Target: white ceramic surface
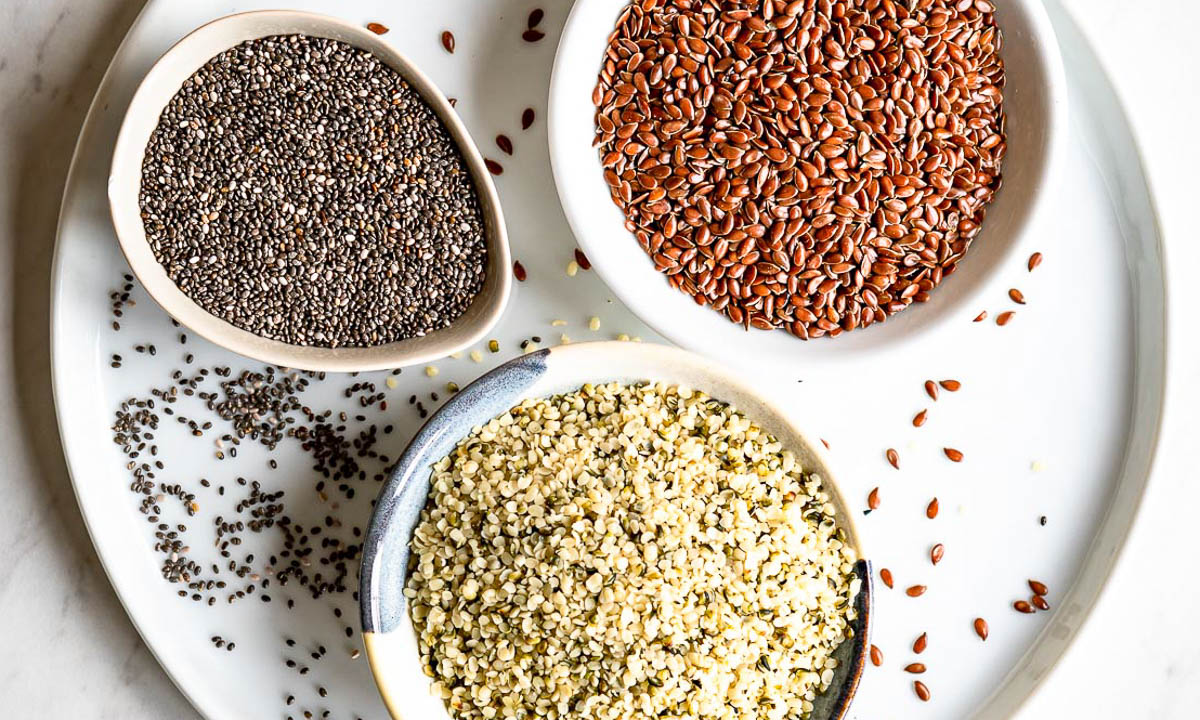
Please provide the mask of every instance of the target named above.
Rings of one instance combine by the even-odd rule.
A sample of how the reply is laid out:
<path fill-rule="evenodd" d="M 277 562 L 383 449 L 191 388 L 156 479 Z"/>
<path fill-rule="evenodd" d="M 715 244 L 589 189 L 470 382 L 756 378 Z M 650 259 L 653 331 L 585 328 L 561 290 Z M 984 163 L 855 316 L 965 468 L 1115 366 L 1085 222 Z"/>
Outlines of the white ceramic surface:
<path fill-rule="evenodd" d="M 834 655 L 840 662 L 831 685 L 815 704 L 812 720 L 839 720 L 846 717 L 866 664 L 870 640 L 872 583 L 868 550 L 862 546 L 854 525 L 858 507 L 842 495 L 830 458 L 816 436 L 805 430 L 805 414 L 778 405 L 729 370 L 695 354 L 662 344 L 609 342 L 569 344 L 516 358 L 466 387 L 431 418 L 398 460 L 396 471 L 381 490 L 364 546 L 361 595 L 365 646 L 377 684 L 393 718 L 397 720 L 451 720 L 440 697 L 431 697 L 404 591 L 407 581 L 408 545 L 428 495 L 430 468 L 473 430 L 529 398 L 540 398 L 575 391 L 587 383 L 620 382 L 624 383 L 659 382 L 698 390 L 730 405 L 773 436 L 797 457 L 798 467 L 821 478 L 847 542 L 859 556 L 862 587 L 851 603 L 862 610 L 851 626 L 858 631 Z"/>
<path fill-rule="evenodd" d="M 445 96 L 423 72 L 384 37 L 341 19 L 312 13 L 280 10 L 237 13 L 210 22 L 183 37 L 149 70 L 129 105 L 113 152 L 108 191 L 117 236 L 131 268 L 148 292 L 170 315 L 209 340 L 248 357 L 284 366 L 313 370 L 354 371 L 402 367 L 444 357 L 479 341 L 498 322 L 507 301 L 511 284 L 509 245 L 503 215 L 493 182 L 475 143 Z M 155 257 L 146 237 L 138 202 L 144 152 L 163 110 L 185 80 L 216 55 L 253 38 L 300 33 L 339 40 L 370 52 L 405 78 L 436 112 L 459 147 L 474 182 L 483 216 L 488 252 L 485 285 L 465 313 L 446 328 L 418 337 L 367 348 L 299 346 L 255 335 L 207 312 L 178 288 Z"/>
<path fill-rule="evenodd" d="M 622 301 L 657 331 L 684 347 L 735 363 L 768 363 L 833 374 L 887 362 L 896 354 L 920 352 L 932 333 L 976 315 L 978 303 L 994 285 L 1002 270 L 1030 246 L 1034 218 L 1045 209 L 1066 137 L 1067 112 L 1066 83 L 1054 33 L 1040 0 L 1011 0 L 997 4 L 997 18 L 1006 36 L 1002 53 L 1006 66 L 1005 104 L 1009 149 L 1003 166 L 1004 184 L 988 211 L 984 226 L 955 273 L 935 289 L 929 302 L 910 307 L 879 325 L 805 343 L 782 331 L 745 330 L 670 286 L 626 228 L 623 214 L 611 199 L 593 139 L 595 109 L 591 98 L 609 35 L 626 0 L 577 0 L 567 22 L 557 53 L 549 97 L 550 153 L 559 195 L 574 234 L 599 273 Z"/>
<path fill-rule="evenodd" d="M 883 507 L 857 523 L 864 542 L 902 582 L 930 581 L 922 599 L 879 591 L 873 634 L 890 661 L 867 672 L 854 705 L 857 718 L 1002 716 L 1030 693 L 1082 624 L 1136 510 L 1152 453 L 1162 393 L 1162 271 L 1156 219 L 1136 167 L 1139 156 L 1109 97 L 1105 77 L 1085 52 L 1067 54 L 1075 113 L 1062 180 L 1049 190 L 1061 211 L 1039 221 L 1035 246 L 1047 254 L 1043 266 L 1029 275 L 1021 257 L 1007 264 L 979 309 L 1007 309 L 1003 286 L 1019 286 L 1031 301 L 1007 328 L 962 322 L 917 353 L 896 358 L 885 371 L 863 371 L 854 383 L 816 383 L 801 364 L 785 372 L 751 372 L 743 378 L 802 417 L 830 442 L 844 493 L 853 502 L 880 485 Z M 354 617 L 349 596 L 313 602 L 298 594 L 291 614 L 256 605 L 209 609 L 177 598 L 158 576 L 151 531 L 128 491 L 124 460 L 108 439 L 113 409 L 124 399 L 159 385 L 182 360 L 175 328 L 139 287 L 118 334 L 110 331 L 107 298 L 127 268 L 112 233 L 105 191 L 110 153 L 124 108 L 146 70 L 175 39 L 222 12 L 268 6 L 264 0 L 215 9 L 182 0 L 151 0 L 128 36 L 98 92 L 82 134 L 63 204 L 53 283 L 54 382 L 65 452 L 84 519 L 111 580 L 146 643 L 199 711 L 212 719 L 282 716 L 282 693 L 295 692 L 299 708 L 330 708 L 336 716 L 384 717 L 366 662 L 348 657 L 358 638 L 332 643 L 320 670 L 328 699 L 280 662 L 284 635 L 308 644 L 342 636 L 331 605 Z M 589 272 L 569 279 L 563 271 L 574 247 L 553 197 L 542 119 L 554 43 L 568 8 L 547 5 L 547 40 L 533 45 L 519 41 L 529 7 L 523 0 L 412 2 L 387 8 L 356 0 L 332 8 L 321 0 L 297 3 L 363 23 L 376 20 L 394 28 L 387 38 L 422 65 L 458 103 L 459 114 L 477 138 L 507 132 L 518 147 L 497 184 L 513 227 L 514 254 L 529 268 L 531 281 L 517 285 L 507 317 L 494 331 L 506 354 L 484 354 L 484 364 L 444 359 L 437 379 L 407 370 L 390 391 L 391 409 L 368 417 L 397 427 L 379 449 L 395 455 L 420 423 L 405 401 L 411 393 L 444 392 L 445 380 L 463 384 L 516 350 L 516 342 L 535 333 L 551 341 L 562 331 L 576 339 L 652 334 Z M 234 464 L 213 466 L 212 445 L 164 428 L 161 454 L 179 479 L 263 474 L 265 455 L 249 450 Z M 326 511 L 299 501 L 311 494 L 312 472 L 302 453 L 282 453 L 280 473 L 262 478 L 294 495 L 299 512 L 318 517 Z M 922 630 L 931 636 L 924 658 L 935 702 L 919 704 L 902 669 L 905 649 Z M 1030 575 L 1051 584 L 1055 613 L 1025 617 L 1008 609 Z M 930 421 L 919 431 L 907 425 L 914 411 L 929 405 L 920 385 L 928 377 L 958 377 L 965 388 L 930 407 Z M 254 365 L 195 338 L 187 346 L 201 364 Z M 315 406 L 339 407 L 349 378 L 333 378 L 306 395 Z M 367 492 L 341 511 L 346 522 L 366 522 Z M 993 636 L 981 644 L 969 628 L 975 614 L 988 616 Z M 208 640 L 217 631 L 238 641 L 236 653 L 219 654 Z M 947 557 L 933 572 L 926 558 L 931 542 L 945 542 Z M 1081 305 L 1077 281 L 1082 272 L 1102 291 Z M 459 38 L 455 56 L 444 54 L 436 38 L 446 28 Z M 519 132 L 520 112 L 534 106 L 540 117 L 529 133 Z M 935 493 L 943 506 L 938 521 L 926 521 L 922 508 Z M 900 450 L 902 471 L 892 471 L 881 457 L 885 446 Z M 968 458 L 955 466 L 940 455 L 945 444 L 962 448 Z M 234 500 L 207 497 L 205 513 L 229 512 Z M 157 342 L 158 357 L 135 354 L 132 344 Z M 127 357 L 121 372 L 107 367 L 114 351 Z M 599 333 L 585 330 L 592 314 L 604 321 Z M 356 377 L 382 385 L 385 374 Z"/>

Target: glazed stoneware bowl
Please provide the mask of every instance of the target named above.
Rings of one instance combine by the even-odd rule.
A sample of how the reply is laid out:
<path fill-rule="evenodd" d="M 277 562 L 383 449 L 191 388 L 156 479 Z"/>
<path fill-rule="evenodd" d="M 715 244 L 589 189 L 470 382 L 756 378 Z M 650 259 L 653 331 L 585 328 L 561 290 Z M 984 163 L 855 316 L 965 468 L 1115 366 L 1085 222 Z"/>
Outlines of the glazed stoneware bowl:
<path fill-rule="evenodd" d="M 170 48 L 152 67 L 135 93 L 123 121 L 113 155 L 108 185 L 112 217 L 119 243 L 133 271 L 148 292 L 174 319 L 216 344 L 256 360 L 305 370 L 362 371 L 401 367 L 444 357 L 481 341 L 501 316 L 511 290 L 510 255 L 506 229 L 497 193 L 479 151 L 447 99 L 431 80 L 388 42 L 365 28 L 331 17 L 296 11 L 254 11 L 226 16 L 198 28 Z M 368 348 L 326 348 L 294 345 L 254 335 L 207 312 L 179 289 L 158 262 L 148 242 L 140 215 L 139 196 L 144 152 L 162 112 L 184 81 L 213 57 L 246 41 L 267 36 L 297 34 L 335 39 L 367 51 L 398 72 L 436 112 L 460 150 L 470 172 L 482 210 L 488 257 L 484 286 L 465 313 L 446 328 L 419 337 Z"/>
<path fill-rule="evenodd" d="M 680 346 L 739 365 L 770 363 L 811 372 L 843 373 L 855 365 L 874 365 L 886 360 L 885 354 L 911 352 L 919 341 L 940 329 L 968 321 L 983 308 L 983 298 L 1004 294 L 997 285 L 1002 268 L 1023 264 L 1034 219 L 1051 207 L 1045 202 L 1064 143 L 1067 111 L 1066 80 L 1055 34 L 1040 0 L 1007 0 L 995 3 L 997 20 L 1004 34 L 1002 56 L 1006 66 L 1005 106 L 1007 114 L 1008 151 L 1003 165 L 1003 186 L 988 209 L 985 224 L 954 274 L 932 292 L 930 301 L 914 305 L 878 325 L 806 343 L 782 331 L 746 330 L 670 286 L 626 228 L 622 211 L 612 202 L 598 153 L 593 144 L 596 109 L 591 98 L 605 55 L 607 39 L 628 0 L 577 0 L 561 35 L 549 93 L 548 120 L 549 149 L 557 188 L 566 216 L 581 248 L 614 293 L 647 324 Z"/>
<path fill-rule="evenodd" d="M 856 570 L 863 583 L 854 602 L 858 613 L 853 635 L 835 653 L 840 663 L 830 688 L 819 698 L 811 720 L 840 720 L 846 713 L 863 671 L 869 645 L 872 590 L 870 566 L 854 528 L 850 507 L 841 495 L 823 448 L 788 415 L 725 369 L 689 352 L 661 345 L 623 342 L 597 342 L 562 346 L 521 356 L 499 367 L 464 388 L 435 413 L 413 439 L 378 498 L 364 546 L 360 584 L 360 597 L 364 643 L 377 685 L 392 716 L 400 720 L 444 720 L 449 717 L 441 699 L 431 696 L 403 591 L 407 578 L 410 540 L 427 499 L 432 465 L 451 451 L 471 430 L 526 399 L 576 390 L 585 383 L 659 381 L 695 388 L 738 408 L 792 450 L 806 470 L 821 476 L 836 508 L 837 521 L 860 558 Z"/>

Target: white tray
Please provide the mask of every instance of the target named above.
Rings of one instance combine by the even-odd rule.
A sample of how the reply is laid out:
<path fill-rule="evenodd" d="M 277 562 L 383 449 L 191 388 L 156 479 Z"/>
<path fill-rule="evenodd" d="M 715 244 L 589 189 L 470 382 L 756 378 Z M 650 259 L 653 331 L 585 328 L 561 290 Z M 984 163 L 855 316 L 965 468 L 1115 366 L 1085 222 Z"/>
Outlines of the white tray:
<path fill-rule="evenodd" d="M 1029 300 L 1010 325 L 967 324 L 919 356 L 838 385 L 804 382 L 803 367 L 791 375 L 752 378 L 811 412 L 806 422 L 829 441 L 849 498 L 860 498 L 879 485 L 883 507 L 858 522 L 872 560 L 895 573 L 897 590 L 878 587 L 874 638 L 887 662 L 867 671 L 851 717 L 1006 717 L 1034 690 L 1086 617 L 1137 510 L 1155 445 L 1163 392 L 1164 296 L 1158 229 L 1137 151 L 1106 79 L 1071 27 L 1066 49 L 1075 139 L 1057 189 L 1062 212 L 1038 230 L 1045 263 L 1031 275 L 1020 262 L 1006 271 Z M 385 718 L 364 658 L 352 659 L 344 625 L 357 626 L 357 604 L 349 595 L 312 601 L 299 587 L 270 590 L 275 602 L 206 607 L 181 598 L 161 579 L 152 537 L 109 429 L 120 401 L 163 385 L 188 351 L 200 366 L 258 367 L 192 337 L 185 348 L 163 312 L 139 290 L 114 333 L 107 297 L 127 270 L 111 229 L 104 192 L 109 160 L 121 115 L 143 72 L 172 42 L 205 21 L 233 11 L 277 7 L 277 2 L 188 3 L 183 0 L 150 0 L 111 63 L 84 126 L 65 193 L 54 268 L 52 325 L 55 394 L 62 437 L 79 502 L 101 559 L 131 618 L 160 662 L 201 713 L 210 718 L 279 717 L 329 709 L 333 718 Z M 485 153 L 505 164 L 498 181 L 516 257 L 529 269 L 495 335 L 505 350 L 480 364 L 447 358 L 435 379 L 414 368 L 399 376 L 386 413 L 368 410 L 369 421 L 397 427 L 378 447 L 394 457 L 420 423 L 407 396 L 443 390 L 447 380 L 463 384 L 513 353 L 524 337 L 599 339 L 621 333 L 655 339 L 589 272 L 565 276 L 574 245 L 556 202 L 545 145 L 545 98 L 557 30 L 569 11 L 568 3 L 547 3 L 546 39 L 532 46 L 519 38 L 532 2 L 511 0 L 382 3 L 297 1 L 292 6 L 390 26 L 387 37 L 424 68 L 450 97 Z M 166 422 L 158 437 L 167 483 L 208 477 L 215 485 L 241 475 L 288 492 L 289 513 L 308 522 L 329 514 L 312 493 L 313 476 L 298 449 L 277 454 L 281 469 L 268 475 L 265 454 L 243 443 L 237 460 L 215 461 L 212 440 L 190 438 Z M 211 517 L 230 513 L 238 494 L 200 494 L 201 513 L 189 521 L 194 545 L 211 543 Z M 920 632 L 929 632 L 929 648 L 921 657 L 934 701 L 920 704 L 902 667 L 911 661 L 910 645 Z M 1054 612 L 1024 617 L 1010 608 L 1032 576 L 1049 584 Z M 304 395 L 313 407 L 358 410 L 340 391 L 354 380 L 334 376 Z M 365 525 L 374 486 L 368 479 L 339 511 L 345 523 Z M 925 378 L 961 379 L 963 390 L 930 404 L 921 387 Z M 500 131 L 514 139 L 516 157 L 502 156 L 491 140 Z M 992 636 L 982 644 L 970 628 L 977 614 L 988 618 Z M 265 538 L 255 537 L 241 548 L 261 558 L 271 551 Z M 437 39 L 445 28 L 457 36 L 456 54 L 445 54 Z M 945 561 L 931 568 L 927 550 L 934 542 L 946 543 Z M 521 133 L 519 115 L 529 105 L 539 112 L 533 129 Z M 924 505 L 936 494 L 943 510 L 935 521 L 924 519 Z M 961 448 L 967 459 L 956 466 L 942 457 L 942 446 Z M 902 470 L 896 473 L 882 458 L 887 446 L 899 450 Z M 916 582 L 930 586 L 923 598 L 907 598 L 901 589 Z M 930 407 L 927 426 L 914 430 L 909 420 L 922 407 Z M 287 656 L 313 667 L 303 678 L 283 664 Z M 211 635 L 236 641 L 233 653 L 212 647 Z M 1012 305 L 1000 295 L 985 308 L 992 316 Z M 157 356 L 133 352 L 138 343 L 155 343 Z M 317 662 L 307 656 L 320 643 L 330 652 Z M 126 358 L 120 371 L 108 367 L 113 352 Z M 599 333 L 586 330 L 592 315 L 603 319 Z M 384 386 L 382 373 L 358 377 Z"/>

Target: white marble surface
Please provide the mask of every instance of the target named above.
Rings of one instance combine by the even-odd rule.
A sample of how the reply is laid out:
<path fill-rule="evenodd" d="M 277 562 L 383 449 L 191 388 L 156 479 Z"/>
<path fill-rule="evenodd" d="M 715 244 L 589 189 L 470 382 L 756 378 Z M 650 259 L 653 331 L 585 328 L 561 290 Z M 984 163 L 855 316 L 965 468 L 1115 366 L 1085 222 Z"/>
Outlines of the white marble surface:
<path fill-rule="evenodd" d="M 82 526 L 58 444 L 49 384 L 47 316 L 48 283 L 58 204 L 76 134 L 101 74 L 140 6 L 140 0 L 6 0 L 0 9 L 0 295 L 8 301 L 0 316 L 0 368 L 6 383 L 0 393 L 0 448 L 6 493 L 0 509 L 0 693 L 7 718 L 196 718 L 135 633 L 106 580 Z M 1200 616 L 1196 612 L 1200 578 L 1192 569 L 1200 494 L 1192 436 L 1200 427 L 1200 343 L 1194 339 L 1195 321 L 1181 309 L 1194 285 L 1192 268 L 1200 267 L 1200 251 L 1190 219 L 1196 202 L 1193 167 L 1200 166 L 1200 143 L 1191 136 L 1200 104 L 1200 86 L 1190 79 L 1200 54 L 1192 29 L 1200 23 L 1200 3 L 1187 0 L 1064 0 L 1100 51 L 1120 90 L 1141 140 L 1159 200 L 1166 238 L 1172 291 L 1170 400 L 1168 418 L 1150 496 L 1111 586 L 1079 641 L 1020 717 L 1195 718 L 1200 703 Z"/>

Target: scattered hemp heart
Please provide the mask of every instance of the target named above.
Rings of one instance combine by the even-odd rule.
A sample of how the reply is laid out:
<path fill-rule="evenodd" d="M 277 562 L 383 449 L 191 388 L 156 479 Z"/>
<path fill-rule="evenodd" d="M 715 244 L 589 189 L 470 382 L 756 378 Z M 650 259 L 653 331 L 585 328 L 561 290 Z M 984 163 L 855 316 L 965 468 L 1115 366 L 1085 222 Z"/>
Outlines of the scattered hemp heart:
<path fill-rule="evenodd" d="M 831 683 L 837 664 L 831 654 L 850 633 L 860 580 L 854 573 L 856 555 L 844 541 L 821 478 L 805 472 L 791 452 L 734 408 L 699 392 L 660 384 L 624 385 L 612 382 L 545 399 L 529 399 L 481 426 L 434 466 L 428 503 L 413 536 L 410 575 L 406 590 L 424 668 L 454 719 L 546 716 L 596 719 L 684 717 L 736 720 L 800 717 L 812 711 L 814 697 Z"/>

